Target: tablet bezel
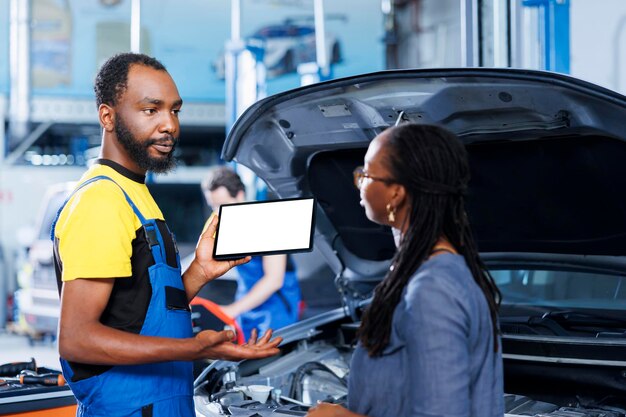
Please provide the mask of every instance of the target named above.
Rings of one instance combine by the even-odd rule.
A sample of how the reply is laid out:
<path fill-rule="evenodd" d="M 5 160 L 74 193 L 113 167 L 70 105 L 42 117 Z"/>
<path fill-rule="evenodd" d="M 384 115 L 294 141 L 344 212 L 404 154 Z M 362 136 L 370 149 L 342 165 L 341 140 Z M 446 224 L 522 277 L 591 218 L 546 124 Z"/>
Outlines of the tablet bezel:
<path fill-rule="evenodd" d="M 224 204 L 219 207 L 218 221 L 213 248 L 213 259 L 218 260 L 231 260 L 240 259 L 249 256 L 259 256 L 294 253 L 309 252 L 313 250 L 316 213 L 316 199 L 313 197 L 299 197 L 295 198 L 277 199 L 269 200 L 255 201 L 236 203 Z M 309 243 L 308 248 L 303 248 L 293 249 L 238 253 L 217 255 L 218 242 L 220 230 L 222 211 L 222 207 L 258 204 L 262 204 L 293 201 L 297 201 L 298 200 L 312 200 Z"/>

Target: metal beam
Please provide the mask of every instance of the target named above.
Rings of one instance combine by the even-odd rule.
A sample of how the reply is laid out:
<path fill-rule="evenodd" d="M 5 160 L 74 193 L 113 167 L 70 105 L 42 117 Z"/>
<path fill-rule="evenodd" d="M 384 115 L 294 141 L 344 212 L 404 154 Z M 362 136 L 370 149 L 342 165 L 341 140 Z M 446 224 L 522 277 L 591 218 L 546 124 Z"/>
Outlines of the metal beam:
<path fill-rule="evenodd" d="M 521 0 L 509 0 L 509 66 L 515 68 L 521 68 L 523 64 L 522 41 L 522 7 Z"/>
<path fill-rule="evenodd" d="M 30 88 L 31 84 L 30 53 L 30 1 L 16 0 L 11 0 L 10 7 L 10 90 L 9 118 L 11 138 L 18 140 L 27 135 L 30 113 Z"/>
<path fill-rule="evenodd" d="M 241 0 L 231 0 L 231 42 L 237 42 L 241 40 Z"/>
<path fill-rule="evenodd" d="M 542 12 L 543 18 L 539 28 L 543 36 L 544 69 L 562 73 L 570 73 L 570 0 L 523 0 L 523 5 L 527 7 L 538 7 Z"/>
<path fill-rule="evenodd" d="M 314 0 L 314 20 L 316 44 L 316 59 L 320 74 L 320 78 L 324 78 L 329 76 L 329 65 L 326 44 L 325 24 L 324 7 L 324 0 Z"/>
<path fill-rule="evenodd" d="M 505 17 L 507 12 L 506 7 L 507 7 L 506 2 L 495 0 L 492 5 L 492 17 L 493 39 L 493 65 L 496 67 L 504 67 L 508 66 L 508 57 L 506 52 L 507 38 L 506 18 Z"/>
<path fill-rule="evenodd" d="M 141 53 L 141 0 L 131 0 L 131 9 L 130 42 L 130 48 L 131 52 L 137 53 Z"/>
<path fill-rule="evenodd" d="M 461 62 L 463 66 L 471 67 L 480 65 L 479 58 L 479 53 L 478 14 L 478 0 L 460 0 L 460 12 L 461 34 Z"/>

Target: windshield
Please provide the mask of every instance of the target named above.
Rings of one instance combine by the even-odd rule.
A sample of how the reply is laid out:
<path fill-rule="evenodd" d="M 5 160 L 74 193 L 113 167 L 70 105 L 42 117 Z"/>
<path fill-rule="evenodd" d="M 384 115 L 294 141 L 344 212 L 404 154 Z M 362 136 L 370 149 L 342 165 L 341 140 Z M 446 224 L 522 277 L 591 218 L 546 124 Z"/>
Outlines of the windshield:
<path fill-rule="evenodd" d="M 616 310 L 626 310 L 626 280 L 624 276 L 586 272 L 555 270 L 541 270 L 520 269 L 516 270 L 500 270 L 490 271 L 502 294 L 502 305 L 521 305 L 555 307 L 559 309 L 569 308 L 571 309 L 582 308 Z"/>
<path fill-rule="evenodd" d="M 490 271 L 502 294 L 502 303 L 499 310 L 501 330 L 503 334 L 514 335 L 532 335 L 565 337 L 616 338 L 622 339 L 626 337 L 626 290 L 623 276 L 616 274 L 559 270 L 517 269 Z"/>

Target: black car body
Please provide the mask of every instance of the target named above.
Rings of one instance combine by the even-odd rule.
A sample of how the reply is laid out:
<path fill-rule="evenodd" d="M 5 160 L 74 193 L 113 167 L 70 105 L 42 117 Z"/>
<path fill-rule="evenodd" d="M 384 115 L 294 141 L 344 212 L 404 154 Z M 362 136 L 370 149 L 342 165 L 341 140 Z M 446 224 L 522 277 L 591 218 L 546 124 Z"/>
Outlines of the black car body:
<path fill-rule="evenodd" d="M 468 148 L 472 174 L 466 205 L 481 254 L 503 294 L 500 316 L 505 374 L 505 406 L 507 414 L 538 416 L 626 416 L 626 200 L 626 97 L 568 76 L 542 72 L 505 69 L 444 69 L 379 72 L 312 85 L 269 97 L 250 107 L 234 126 L 223 148 L 223 160 L 234 160 L 252 169 L 279 198 L 314 196 L 317 200 L 315 244 L 334 274 L 345 307 L 309 319 L 278 331 L 285 338 L 281 356 L 258 361 L 214 362 L 196 379 L 196 408 L 198 415 L 213 416 L 225 411 L 235 415 L 304 415 L 308 406 L 318 400 L 344 401 L 347 390 L 345 383 L 360 315 L 375 286 L 384 276 L 395 249 L 390 229 L 367 221 L 352 181 L 352 169 L 361 164 L 369 142 L 387 127 L 407 121 L 442 125 L 456 133 Z M 273 386 L 271 400 L 264 404 L 250 400 L 243 391 L 251 383 Z"/>

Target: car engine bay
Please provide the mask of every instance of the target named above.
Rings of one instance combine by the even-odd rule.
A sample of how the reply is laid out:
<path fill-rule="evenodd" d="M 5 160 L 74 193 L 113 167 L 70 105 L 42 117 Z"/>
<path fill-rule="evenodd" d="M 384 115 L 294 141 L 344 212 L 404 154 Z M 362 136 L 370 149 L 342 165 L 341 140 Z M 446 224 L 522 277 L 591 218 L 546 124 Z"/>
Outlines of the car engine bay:
<path fill-rule="evenodd" d="M 214 417 L 227 415 L 247 417 L 276 416 L 305 416 L 309 407 L 320 401 L 347 404 L 347 380 L 357 325 L 353 323 L 344 323 L 332 338 L 324 337 L 333 332 L 328 329 L 316 329 L 308 332 L 308 337 L 285 344 L 281 357 L 238 363 L 216 361 L 208 366 L 196 380 L 195 399 L 196 414 L 200 417 Z M 568 397 L 548 394 L 539 399 L 534 399 L 526 395 L 507 393 L 505 397 L 505 416 L 568 417 L 626 417 L 626 402 L 608 395 L 604 398 L 587 398 L 576 394 Z M 507 377 L 505 363 L 505 382 Z"/>

